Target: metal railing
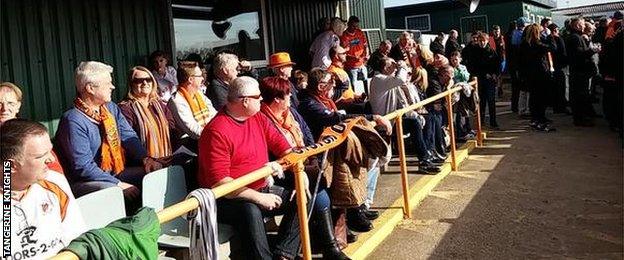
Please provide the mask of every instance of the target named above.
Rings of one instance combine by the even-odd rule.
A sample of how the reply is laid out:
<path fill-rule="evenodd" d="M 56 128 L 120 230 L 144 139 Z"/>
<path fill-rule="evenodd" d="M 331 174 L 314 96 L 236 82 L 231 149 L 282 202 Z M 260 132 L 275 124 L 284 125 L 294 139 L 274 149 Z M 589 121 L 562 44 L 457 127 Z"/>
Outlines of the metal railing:
<path fill-rule="evenodd" d="M 294 152 L 277 160 L 284 170 L 291 169 L 295 176 L 295 186 L 303 259 L 311 260 L 311 252 L 307 213 L 307 199 L 302 175 L 305 174 L 303 163 L 306 158 L 329 150 L 339 145 L 345 140 L 350 129 L 347 125 L 343 124 L 344 133 L 321 137 L 321 141 L 298 152 Z M 446 98 L 447 113 L 451 144 L 451 167 L 452 171 L 457 171 L 454 125 L 451 97 L 453 93 L 460 91 L 463 87 L 453 87 L 448 90 L 406 107 L 393 112 L 384 116 L 388 120 L 396 120 L 397 137 L 400 165 L 402 188 L 404 203 L 403 208 L 404 218 L 411 218 L 411 212 L 408 192 L 409 188 L 407 173 L 406 157 L 403 138 L 402 115 L 408 112 L 422 107 L 442 98 Z M 232 181 L 211 189 L 216 199 L 220 198 L 249 184 L 273 174 L 274 170 L 267 165 Z M 163 209 L 156 214 L 161 224 L 172 220 L 198 208 L 200 202 L 194 198 L 190 198 Z M 78 256 L 69 251 L 64 251 L 51 258 L 55 260 L 78 260 Z M 476 108 L 477 128 L 477 145 L 482 146 L 481 118 L 480 117 L 479 104 Z M 469 84 L 473 87 L 474 91 L 473 95 L 478 95 L 478 81 L 474 79 Z"/>

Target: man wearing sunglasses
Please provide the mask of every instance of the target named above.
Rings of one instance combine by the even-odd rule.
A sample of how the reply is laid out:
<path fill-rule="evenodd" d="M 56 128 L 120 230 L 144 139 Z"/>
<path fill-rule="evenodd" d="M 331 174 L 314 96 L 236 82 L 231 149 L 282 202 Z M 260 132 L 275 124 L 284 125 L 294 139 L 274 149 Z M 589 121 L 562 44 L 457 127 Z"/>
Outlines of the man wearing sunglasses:
<path fill-rule="evenodd" d="M 282 157 L 291 151 L 291 145 L 267 117 L 259 112 L 262 98 L 257 80 L 245 76 L 234 79 L 228 89 L 227 104 L 204 129 L 199 141 L 199 166 L 198 181 L 201 188 L 212 188 L 234 180 L 262 167 L 269 162 L 267 150 L 277 157 Z M 298 226 L 295 205 L 290 205 L 288 197 L 291 191 L 283 190 L 269 194 L 269 184 L 263 179 L 252 183 L 217 200 L 217 222 L 235 226 L 241 235 L 241 248 L 245 248 L 244 252 L 237 253 L 247 254 L 242 259 L 295 259 L 299 245 Z M 274 215 L 277 209 L 285 213 L 275 247 L 272 251 L 268 245 L 263 219 L 263 215 Z"/>

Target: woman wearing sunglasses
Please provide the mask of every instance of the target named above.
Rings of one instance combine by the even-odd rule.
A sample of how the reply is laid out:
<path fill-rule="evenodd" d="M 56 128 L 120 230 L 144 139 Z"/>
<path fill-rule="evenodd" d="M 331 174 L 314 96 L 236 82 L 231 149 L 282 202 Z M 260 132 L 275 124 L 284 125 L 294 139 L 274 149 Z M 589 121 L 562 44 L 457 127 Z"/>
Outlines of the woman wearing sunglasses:
<path fill-rule="evenodd" d="M 171 137 L 175 130 L 175 123 L 168 108 L 160 101 L 157 93 L 158 85 L 154 76 L 146 67 L 139 66 L 131 68 L 128 74 L 128 92 L 127 96 L 119 105 L 121 111 L 130 125 L 138 135 L 143 145 L 147 151 L 147 155 L 154 158 L 169 158 L 172 154 L 172 148 Z"/>

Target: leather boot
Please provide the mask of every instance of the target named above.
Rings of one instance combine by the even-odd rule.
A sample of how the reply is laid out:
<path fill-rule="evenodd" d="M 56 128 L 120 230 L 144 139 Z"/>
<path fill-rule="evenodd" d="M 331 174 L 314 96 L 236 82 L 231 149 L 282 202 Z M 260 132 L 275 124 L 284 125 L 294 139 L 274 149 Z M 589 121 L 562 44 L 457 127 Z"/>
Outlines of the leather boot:
<path fill-rule="evenodd" d="M 373 229 L 373 226 L 369 219 L 365 216 L 360 207 L 354 207 L 356 208 L 351 208 L 347 209 L 347 224 L 348 228 L 354 231 L 359 232 L 367 232 Z"/>
<path fill-rule="evenodd" d="M 339 247 L 336 239 L 334 235 L 334 229 L 332 223 L 332 219 L 330 209 L 326 209 L 322 211 L 317 213 L 318 223 L 319 232 L 318 232 L 321 243 L 323 247 L 323 259 L 338 260 L 345 260 L 350 259 L 347 255 L 343 253 Z"/>

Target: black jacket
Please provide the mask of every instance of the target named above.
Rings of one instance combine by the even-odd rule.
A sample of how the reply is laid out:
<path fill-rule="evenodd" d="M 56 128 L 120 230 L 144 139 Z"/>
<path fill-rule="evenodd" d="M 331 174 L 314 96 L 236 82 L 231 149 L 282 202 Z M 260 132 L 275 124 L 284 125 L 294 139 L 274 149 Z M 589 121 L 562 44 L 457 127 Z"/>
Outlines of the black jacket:
<path fill-rule="evenodd" d="M 586 42 L 578 32 L 572 32 L 567 38 L 565 43 L 567 51 L 571 75 L 576 74 L 576 76 L 580 76 L 582 74 L 586 74 L 586 76 L 592 76 L 588 74 L 592 70 L 593 62 L 591 57 L 596 53 L 592 50 L 591 50 Z"/>
<path fill-rule="evenodd" d="M 471 75 L 473 75 L 479 78 L 484 78 L 487 76 L 491 76 L 499 74 L 500 67 L 499 62 L 499 58 L 496 52 L 487 45 L 483 48 L 473 45 L 469 50 L 468 54 L 469 58 L 466 64 L 467 68 Z"/>
<path fill-rule="evenodd" d="M 459 43 L 455 40 L 452 40 L 449 38 L 446 43 L 445 46 L 445 55 L 446 57 L 450 57 L 450 54 L 455 51 L 461 51 L 461 47 Z"/>
<path fill-rule="evenodd" d="M 550 35 L 548 38 L 548 40 L 553 48 L 554 50 L 552 56 L 555 70 L 561 70 L 566 67 L 568 62 L 567 57 L 567 53 L 565 43 L 562 37 Z"/>
<path fill-rule="evenodd" d="M 552 47 L 541 42 L 536 43 L 538 44 L 529 45 L 529 43 L 523 41 L 520 45 L 519 52 L 519 69 L 522 77 L 531 77 L 537 75 L 546 75 L 550 72 L 550 68 L 547 56 L 547 52 L 552 51 Z"/>

